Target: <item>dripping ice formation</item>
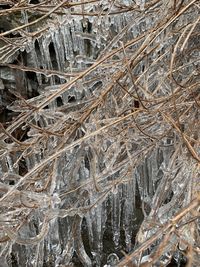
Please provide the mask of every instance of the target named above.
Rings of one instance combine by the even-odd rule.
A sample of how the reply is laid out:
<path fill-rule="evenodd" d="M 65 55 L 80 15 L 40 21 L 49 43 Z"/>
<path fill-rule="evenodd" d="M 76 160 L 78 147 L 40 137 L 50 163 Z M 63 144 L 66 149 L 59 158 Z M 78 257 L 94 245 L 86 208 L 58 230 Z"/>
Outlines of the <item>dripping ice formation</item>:
<path fill-rule="evenodd" d="M 7 90 L 15 99 L 7 101 L 6 109 L 13 118 L 8 120 L 8 124 L 2 124 L 0 151 L 0 203 L 1 207 L 0 224 L 0 257 L 5 266 L 25 266 L 29 267 L 58 266 L 118 266 L 123 258 L 154 235 L 184 207 L 190 204 L 199 193 L 199 179 L 196 161 L 200 152 L 198 146 L 198 112 L 196 106 L 198 102 L 197 87 L 199 81 L 197 76 L 199 53 L 196 47 L 196 40 L 192 33 L 195 29 L 199 14 L 189 0 L 184 4 L 188 13 L 183 12 L 175 19 L 171 4 L 164 1 L 125 1 L 113 2 L 105 1 L 88 3 L 70 2 L 71 6 L 63 7 L 40 23 L 13 32 L 11 37 L 0 34 L 0 81 L 2 100 Z M 187 224 L 181 230 L 181 238 L 172 232 L 169 244 L 162 248 L 159 238 L 150 245 L 164 249 L 152 266 L 167 265 L 173 257 L 179 262 L 184 256 L 177 257 L 176 247 L 180 244 L 181 248 L 196 244 L 194 225 L 189 228 Z M 152 260 L 155 250 L 150 247 L 134 258 L 136 264 Z M 25 10 L 21 11 L 21 22 L 29 24 L 32 14 Z M 58 3 L 51 0 L 49 5 L 42 5 L 39 10 L 43 15 Z M 188 34 L 188 43 L 178 38 L 175 31 L 180 31 L 181 35 Z M 192 220 L 188 213 L 180 224 Z M 188 55 L 183 57 L 180 50 L 180 46 Z M 191 133 L 191 121 L 194 127 Z"/>

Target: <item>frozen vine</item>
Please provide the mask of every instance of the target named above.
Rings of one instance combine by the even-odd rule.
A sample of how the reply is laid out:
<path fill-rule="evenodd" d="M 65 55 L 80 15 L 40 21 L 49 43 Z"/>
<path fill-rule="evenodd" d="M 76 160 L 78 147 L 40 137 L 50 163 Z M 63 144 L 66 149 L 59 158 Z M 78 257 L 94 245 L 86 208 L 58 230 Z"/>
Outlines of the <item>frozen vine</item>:
<path fill-rule="evenodd" d="M 178 263 L 187 258 L 189 266 L 196 266 L 199 261 L 199 177 L 200 152 L 199 147 L 199 49 L 198 45 L 199 25 L 199 1 L 156 1 L 46 1 L 4 2 L 0 7 L 0 25 L 3 25 L 0 34 L 0 86 L 2 107 L 7 111 L 6 120 L 2 118 L 0 138 L 0 258 L 4 260 L 6 266 L 12 266 L 13 258 L 18 266 L 108 266 L 143 266 L 166 266 L 174 259 Z"/>

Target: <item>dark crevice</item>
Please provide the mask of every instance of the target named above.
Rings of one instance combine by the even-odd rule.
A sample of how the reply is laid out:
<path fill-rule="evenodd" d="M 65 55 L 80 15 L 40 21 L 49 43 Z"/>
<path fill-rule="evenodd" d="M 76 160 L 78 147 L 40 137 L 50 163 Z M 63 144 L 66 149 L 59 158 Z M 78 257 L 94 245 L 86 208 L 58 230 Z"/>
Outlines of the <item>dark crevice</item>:
<path fill-rule="evenodd" d="M 57 97 L 56 99 L 57 105 L 58 107 L 63 106 L 63 102 L 61 97 Z"/>
<path fill-rule="evenodd" d="M 5 4 L 7 3 L 3 4 L 4 3 L 1 4 L 0 2 L 0 10 L 10 9 L 12 6 L 11 4 Z"/>
<path fill-rule="evenodd" d="M 35 5 L 40 3 L 40 1 L 38 0 L 30 0 L 30 2 L 28 3 Z"/>
<path fill-rule="evenodd" d="M 52 64 L 53 69 L 56 70 L 58 69 L 57 59 L 56 58 L 56 54 L 53 42 L 52 41 L 49 45 L 49 51 Z"/>
<path fill-rule="evenodd" d="M 76 100 L 75 96 L 68 96 L 68 102 L 71 103 L 76 102 Z"/>

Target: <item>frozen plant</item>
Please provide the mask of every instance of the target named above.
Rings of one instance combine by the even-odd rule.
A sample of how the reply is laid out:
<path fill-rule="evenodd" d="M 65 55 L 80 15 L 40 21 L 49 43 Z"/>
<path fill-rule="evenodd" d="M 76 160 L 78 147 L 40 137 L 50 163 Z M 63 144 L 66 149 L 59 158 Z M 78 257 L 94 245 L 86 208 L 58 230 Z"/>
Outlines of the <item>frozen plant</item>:
<path fill-rule="evenodd" d="M 0 164 L 0 258 L 5 266 L 45 267 L 50 266 L 165 266 L 175 260 L 178 266 L 186 260 L 189 266 L 197 267 L 200 260 L 199 231 L 200 177 L 199 172 L 200 157 L 199 142 L 200 125 L 199 120 L 200 95 L 199 90 L 199 0 L 174 1 L 168 0 L 132 1 L 123 0 L 115 1 L 46 1 L 34 0 L 19 2 L 11 1 L 0 1 L 0 99 L 1 103 Z"/>

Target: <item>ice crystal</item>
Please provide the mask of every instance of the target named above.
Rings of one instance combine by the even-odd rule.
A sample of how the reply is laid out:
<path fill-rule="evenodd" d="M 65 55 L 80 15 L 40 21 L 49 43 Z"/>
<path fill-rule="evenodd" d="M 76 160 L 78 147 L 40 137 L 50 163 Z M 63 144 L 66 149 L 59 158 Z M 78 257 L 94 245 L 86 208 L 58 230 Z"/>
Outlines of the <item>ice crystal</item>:
<path fill-rule="evenodd" d="M 186 1 L 178 6 L 172 1 L 122 1 L 114 2 L 107 1 L 91 2 L 41 1 L 30 1 L 26 8 L 21 4 L 0 10 L 1 17 L 11 16 L 7 22 L 0 19 L 4 28 L 0 34 L 0 90 L 2 106 L 8 114 L 1 125 L 0 156 L 0 260 L 4 266 L 25 266 L 29 267 L 56 266 L 126 266 L 128 257 L 121 264 L 122 252 L 131 253 L 135 249 L 132 260 L 137 264 L 149 262 L 154 266 L 167 265 L 174 256 L 178 246 L 181 251 L 196 245 L 197 234 L 195 221 L 198 216 L 195 202 L 199 193 L 199 121 L 198 67 L 199 59 L 197 33 L 199 28 L 198 5 L 193 1 Z M 153 240 L 148 247 L 144 245 L 147 239 Z M 183 216 L 174 217 L 177 213 L 183 211 Z M 14 21 L 12 12 L 18 12 Z M 187 205 L 192 205 L 187 213 Z M 38 22 L 39 16 L 45 16 Z"/>

